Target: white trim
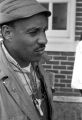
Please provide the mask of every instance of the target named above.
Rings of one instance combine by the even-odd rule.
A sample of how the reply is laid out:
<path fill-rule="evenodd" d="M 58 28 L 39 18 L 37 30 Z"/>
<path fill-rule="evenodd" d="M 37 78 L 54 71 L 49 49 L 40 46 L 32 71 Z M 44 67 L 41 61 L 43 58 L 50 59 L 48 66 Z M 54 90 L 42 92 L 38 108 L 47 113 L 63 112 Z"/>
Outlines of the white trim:
<path fill-rule="evenodd" d="M 49 30 L 48 36 L 49 34 L 49 36 L 58 37 L 68 37 L 69 35 L 69 31 L 70 23 L 69 19 L 70 20 L 69 14 L 70 16 L 69 12 L 70 14 L 70 2 L 67 2 L 70 0 L 52 0 L 53 3 L 62 3 L 63 2 L 68 4 L 67 9 L 67 16 L 68 14 L 67 19 L 67 30 L 51 30 L 53 29 Z M 52 3 L 51 2 L 51 4 L 52 4 Z M 53 11 L 52 10 L 52 12 L 53 12 Z M 53 14 L 52 15 L 53 17 Z M 52 24 L 51 25 L 52 27 Z"/>
<path fill-rule="evenodd" d="M 76 96 L 53 96 L 53 101 L 56 102 L 54 101 L 63 102 L 69 102 L 82 103 L 82 97 Z"/>
<path fill-rule="evenodd" d="M 79 42 L 51 42 L 53 43 L 49 42 L 48 43 L 46 47 L 46 51 L 64 51 L 65 53 L 65 51 L 69 52 L 67 51 L 71 52 L 75 52 L 76 51 L 76 47 L 78 43 Z"/>
<path fill-rule="evenodd" d="M 51 16 L 49 18 L 49 24 L 48 29 L 51 30 L 52 28 L 52 18 L 53 14 L 52 9 L 52 3 L 49 4 L 49 9 L 51 12 Z"/>

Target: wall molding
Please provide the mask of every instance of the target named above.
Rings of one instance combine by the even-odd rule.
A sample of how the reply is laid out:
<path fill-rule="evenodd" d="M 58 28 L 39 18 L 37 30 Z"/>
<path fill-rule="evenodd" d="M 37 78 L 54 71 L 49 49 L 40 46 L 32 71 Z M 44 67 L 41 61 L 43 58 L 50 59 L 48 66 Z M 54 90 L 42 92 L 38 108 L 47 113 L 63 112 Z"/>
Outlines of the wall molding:
<path fill-rule="evenodd" d="M 53 101 L 56 102 L 54 101 L 61 102 L 69 102 L 82 103 L 82 97 L 76 96 L 53 96 Z"/>

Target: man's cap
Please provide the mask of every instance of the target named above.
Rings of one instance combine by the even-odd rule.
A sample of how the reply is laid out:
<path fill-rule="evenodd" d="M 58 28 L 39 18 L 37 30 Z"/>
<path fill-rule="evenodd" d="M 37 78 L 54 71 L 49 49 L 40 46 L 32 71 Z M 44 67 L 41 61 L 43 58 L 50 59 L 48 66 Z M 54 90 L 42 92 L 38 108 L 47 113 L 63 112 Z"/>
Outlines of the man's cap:
<path fill-rule="evenodd" d="M 5 23 L 20 19 L 25 18 L 27 18 L 40 13 L 45 13 L 45 14 L 48 18 L 51 14 L 51 12 L 44 7 L 38 2 L 35 0 L 2 0 L 4 1 L 0 2 L 0 25 Z"/>

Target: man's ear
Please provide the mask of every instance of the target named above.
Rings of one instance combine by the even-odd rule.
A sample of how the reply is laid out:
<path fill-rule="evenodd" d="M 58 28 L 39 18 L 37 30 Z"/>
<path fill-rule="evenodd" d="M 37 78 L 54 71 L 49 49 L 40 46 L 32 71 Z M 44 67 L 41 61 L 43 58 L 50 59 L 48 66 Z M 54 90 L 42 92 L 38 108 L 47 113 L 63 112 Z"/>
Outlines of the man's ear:
<path fill-rule="evenodd" d="M 4 25 L 3 25 L 1 30 L 2 34 L 3 37 L 7 40 L 11 41 L 13 36 L 12 29 L 10 26 Z"/>

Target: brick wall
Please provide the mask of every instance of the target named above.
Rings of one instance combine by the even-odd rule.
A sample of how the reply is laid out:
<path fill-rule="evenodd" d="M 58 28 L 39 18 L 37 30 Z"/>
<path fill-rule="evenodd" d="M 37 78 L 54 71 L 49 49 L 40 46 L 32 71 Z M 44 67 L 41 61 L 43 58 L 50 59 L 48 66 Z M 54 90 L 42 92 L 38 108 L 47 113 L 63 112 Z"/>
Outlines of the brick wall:
<path fill-rule="evenodd" d="M 47 54 L 52 58 L 48 61 L 50 62 L 43 63 L 43 65 L 46 71 L 49 71 L 53 73 L 54 77 L 54 81 L 52 81 L 54 85 L 55 89 L 54 91 L 53 89 L 53 95 L 57 95 L 70 96 L 80 96 L 80 94 L 78 90 L 71 89 L 71 81 L 73 68 L 74 62 L 75 56 L 74 58 L 75 54 L 74 52 L 65 52 L 59 51 L 61 52 L 53 51 L 54 52 L 47 51 Z"/>
<path fill-rule="evenodd" d="M 75 52 L 65 52 L 59 51 L 61 52 L 56 51 L 50 52 L 51 51 L 47 51 L 48 55 L 51 56 L 51 57 L 50 61 L 44 64 L 43 63 L 44 68 L 48 71 L 51 71 L 54 75 L 54 79 L 53 83 L 55 88 L 55 92 L 53 89 L 53 93 L 54 95 L 71 96 L 81 96 L 80 92 L 78 91 L 80 90 L 72 89 L 71 88 L 71 83 L 73 68 L 75 56 Z M 76 14 L 75 33 L 75 39 L 76 41 L 80 40 L 81 35 L 82 31 L 82 0 L 76 0 L 76 11 L 75 15 Z"/>
<path fill-rule="evenodd" d="M 80 40 L 80 38 L 82 31 L 82 0 L 76 0 L 76 23 L 75 34 L 75 38 L 76 42 L 78 40 Z"/>

